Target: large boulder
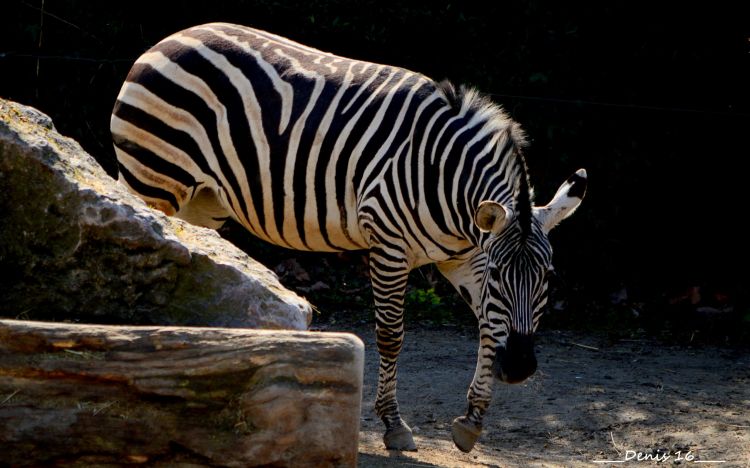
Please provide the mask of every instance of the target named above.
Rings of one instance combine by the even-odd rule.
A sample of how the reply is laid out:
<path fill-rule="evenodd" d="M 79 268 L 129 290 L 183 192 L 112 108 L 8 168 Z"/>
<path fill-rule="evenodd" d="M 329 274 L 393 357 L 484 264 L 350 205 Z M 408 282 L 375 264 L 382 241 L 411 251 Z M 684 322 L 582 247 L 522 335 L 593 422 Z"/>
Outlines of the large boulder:
<path fill-rule="evenodd" d="M 35 109 L 0 99 L 0 316 L 42 320 L 65 320 L 101 323 L 217 326 L 267 328 L 306 329 L 311 319 L 311 307 L 308 302 L 281 286 L 273 273 L 224 240 L 214 231 L 193 226 L 149 208 L 140 200 L 114 181 L 78 143 L 57 133 L 49 117 Z"/>

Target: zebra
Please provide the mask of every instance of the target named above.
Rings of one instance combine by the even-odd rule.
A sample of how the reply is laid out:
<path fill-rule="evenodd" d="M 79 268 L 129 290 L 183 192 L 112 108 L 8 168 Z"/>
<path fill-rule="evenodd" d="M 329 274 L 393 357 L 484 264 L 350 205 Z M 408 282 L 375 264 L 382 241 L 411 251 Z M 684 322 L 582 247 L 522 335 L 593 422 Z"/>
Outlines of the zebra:
<path fill-rule="evenodd" d="M 110 126 L 119 169 L 119 181 L 155 208 L 200 226 L 218 228 L 231 217 L 259 239 L 287 248 L 308 251 L 368 250 L 371 284 L 376 308 L 375 333 L 380 359 L 375 411 L 385 425 L 384 444 L 390 450 L 416 450 L 411 429 L 401 417 L 396 395 L 397 361 L 404 339 L 403 305 L 409 271 L 432 262 L 456 289 L 476 315 L 480 329 L 476 369 L 467 393 L 468 410 L 452 422 L 452 436 L 457 448 L 469 453 L 480 435 L 495 379 L 510 383 L 522 382 L 536 371 L 533 337 L 546 303 L 552 252 L 547 233 L 577 209 L 586 190 L 587 172 L 581 168 L 565 181 L 547 205 L 535 206 L 523 150 L 527 143 L 522 129 L 500 107 L 474 89 L 437 81 L 406 69 L 340 57 L 261 30 L 224 22 L 195 26 L 166 37 L 138 58 L 130 71 L 114 105 Z"/>

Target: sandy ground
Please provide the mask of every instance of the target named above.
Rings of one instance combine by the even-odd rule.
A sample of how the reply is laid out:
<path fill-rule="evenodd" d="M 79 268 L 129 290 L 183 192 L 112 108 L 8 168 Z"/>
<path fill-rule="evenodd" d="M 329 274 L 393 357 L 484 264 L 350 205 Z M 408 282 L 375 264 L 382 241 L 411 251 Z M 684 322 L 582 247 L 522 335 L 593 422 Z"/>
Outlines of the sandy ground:
<path fill-rule="evenodd" d="M 521 385 L 497 384 L 481 438 L 472 453 L 464 454 L 454 447 L 450 434 L 450 422 L 465 410 L 465 395 L 474 370 L 477 341 L 474 329 L 462 327 L 407 327 L 407 340 L 400 364 L 399 399 L 404 418 L 414 429 L 418 452 L 386 451 L 382 444 L 382 426 L 373 409 L 377 375 L 377 356 L 371 324 L 356 323 L 342 329 L 341 324 L 320 327 L 357 333 L 366 344 L 366 363 L 359 460 L 361 467 L 404 466 L 460 467 L 465 466 L 536 467 L 579 466 L 655 466 L 655 461 L 637 461 L 637 456 L 664 459 L 663 465 L 734 467 L 750 467 L 750 350 L 666 346 L 650 341 L 621 341 L 612 343 L 602 338 L 558 332 L 541 333 L 537 342 L 538 372 Z M 604 459 L 622 463 L 595 463 Z"/>

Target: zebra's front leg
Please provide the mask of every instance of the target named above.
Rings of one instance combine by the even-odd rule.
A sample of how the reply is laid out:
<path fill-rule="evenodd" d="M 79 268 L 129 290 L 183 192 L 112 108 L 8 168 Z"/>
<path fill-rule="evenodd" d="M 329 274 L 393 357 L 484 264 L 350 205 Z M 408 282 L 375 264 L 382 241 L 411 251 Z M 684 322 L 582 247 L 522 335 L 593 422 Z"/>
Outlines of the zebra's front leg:
<path fill-rule="evenodd" d="M 489 333 L 486 327 L 482 327 L 480 322 L 480 345 L 475 373 L 467 395 L 468 403 L 468 409 L 466 415 L 454 419 L 452 426 L 452 437 L 455 444 L 459 449 L 465 452 L 470 452 L 481 434 L 483 419 L 490 402 L 492 394 L 492 388 L 494 380 L 493 367 L 496 351 L 496 343 Z"/>
<path fill-rule="evenodd" d="M 384 443 L 387 449 L 416 451 L 411 429 L 401 418 L 396 395 L 397 377 L 397 360 L 403 344 L 404 333 L 403 318 L 403 305 L 406 285 L 410 268 L 407 261 L 401 257 L 390 252 L 370 251 L 370 268 L 376 311 L 376 329 L 377 345 L 380 357 L 378 386 L 375 407 L 376 412 L 385 425 Z"/>
<path fill-rule="evenodd" d="M 467 259 L 461 259 L 443 262 L 437 265 L 440 272 L 452 283 L 474 312 L 479 321 L 480 337 L 480 344 L 475 373 L 467 397 L 469 404 L 467 414 L 454 420 L 452 426 L 452 435 L 454 442 L 459 449 L 465 452 L 471 451 L 482 431 L 482 421 L 490 402 L 494 377 L 492 372 L 496 351 L 495 342 L 488 331 L 492 328 L 481 318 L 480 309 L 480 300 L 482 277 L 485 271 L 486 257 L 484 251 L 478 250 Z"/>

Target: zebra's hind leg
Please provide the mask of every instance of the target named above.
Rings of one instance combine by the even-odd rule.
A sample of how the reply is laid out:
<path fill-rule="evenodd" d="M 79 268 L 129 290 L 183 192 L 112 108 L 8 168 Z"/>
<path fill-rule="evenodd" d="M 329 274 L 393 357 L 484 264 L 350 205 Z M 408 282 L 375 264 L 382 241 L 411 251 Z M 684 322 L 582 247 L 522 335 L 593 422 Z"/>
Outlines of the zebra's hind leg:
<path fill-rule="evenodd" d="M 406 285 L 410 268 L 402 255 L 375 248 L 370 254 L 370 269 L 376 310 L 376 329 L 377 345 L 380 356 L 378 387 L 375 408 L 377 414 L 386 426 L 384 442 L 387 449 L 416 451 L 411 429 L 401 418 L 396 396 L 397 376 L 397 360 L 402 347 L 404 334 L 403 319 L 403 305 Z"/>

